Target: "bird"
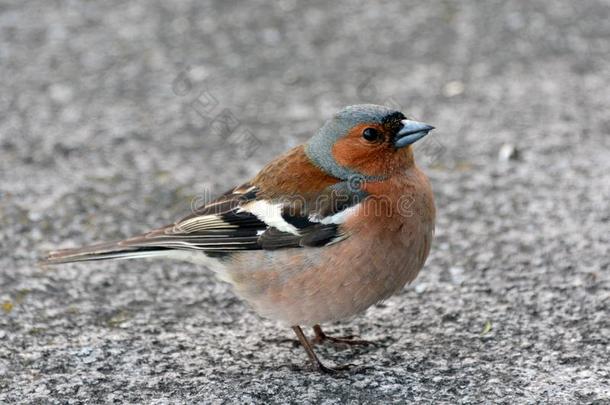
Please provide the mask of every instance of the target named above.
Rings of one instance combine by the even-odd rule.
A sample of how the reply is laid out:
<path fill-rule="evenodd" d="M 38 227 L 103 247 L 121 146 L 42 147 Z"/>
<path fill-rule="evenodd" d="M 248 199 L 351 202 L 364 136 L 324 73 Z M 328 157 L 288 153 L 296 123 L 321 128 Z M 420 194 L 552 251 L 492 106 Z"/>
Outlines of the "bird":
<path fill-rule="evenodd" d="M 250 180 L 233 188 L 172 224 L 120 241 L 52 251 L 43 262 L 50 265 L 65 263 L 114 259 L 161 258 L 180 260 L 208 267 L 221 280 L 231 284 L 236 294 L 247 302 L 260 315 L 292 328 L 308 357 L 314 370 L 325 373 L 336 373 L 350 366 L 329 367 L 323 364 L 314 351 L 314 345 L 326 341 L 349 344 L 369 344 L 352 336 L 336 337 L 326 335 L 320 324 L 351 319 L 373 305 L 389 298 L 415 279 L 428 257 L 433 239 L 436 211 L 432 189 L 428 179 L 414 161 L 414 143 L 425 137 L 435 127 L 408 118 L 396 109 L 374 104 L 360 104 L 346 107 L 331 116 L 308 141 L 287 151 L 267 164 Z M 313 327 L 315 338 L 307 338 L 302 327 Z"/>

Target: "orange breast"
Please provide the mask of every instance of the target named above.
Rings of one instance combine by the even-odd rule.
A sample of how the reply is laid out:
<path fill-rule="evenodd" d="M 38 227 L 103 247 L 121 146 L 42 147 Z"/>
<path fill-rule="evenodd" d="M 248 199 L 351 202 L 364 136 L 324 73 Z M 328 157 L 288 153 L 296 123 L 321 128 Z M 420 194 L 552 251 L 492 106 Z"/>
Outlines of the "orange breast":
<path fill-rule="evenodd" d="M 261 315 L 293 325 L 310 325 L 349 318 L 395 293 L 415 278 L 426 260 L 432 240 L 435 213 L 431 189 L 425 176 L 414 167 L 406 173 L 383 182 L 366 184 L 367 191 L 379 199 L 387 197 L 387 202 L 393 210 L 403 195 L 414 198 L 401 213 L 394 211 L 381 211 L 369 200 L 361 208 L 348 218 L 345 226 L 350 236 L 341 242 L 320 248 L 297 248 L 272 251 L 260 251 L 237 253 L 229 267 L 229 274 L 238 294 L 250 302 Z"/>

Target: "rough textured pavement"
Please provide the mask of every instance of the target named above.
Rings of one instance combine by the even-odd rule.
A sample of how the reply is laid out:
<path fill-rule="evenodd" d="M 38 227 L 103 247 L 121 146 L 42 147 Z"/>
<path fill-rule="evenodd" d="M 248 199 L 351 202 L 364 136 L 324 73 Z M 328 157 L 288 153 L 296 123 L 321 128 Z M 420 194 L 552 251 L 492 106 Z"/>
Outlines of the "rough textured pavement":
<path fill-rule="evenodd" d="M 0 403 L 69 403 L 292 402 L 341 403 L 418 401 L 440 403 L 609 403 L 610 189 L 610 2 L 606 1 L 467 1 L 307 2 L 269 2 L 53 1 L 0 1 Z M 369 349 L 319 348 L 327 364 L 355 363 L 355 370 L 334 378 L 309 372 L 303 350 L 292 343 L 292 332 L 257 317 L 206 269 L 174 262 L 107 262 L 42 269 L 35 263 L 46 249 L 125 237 L 175 220 L 196 204 L 253 175 L 271 157 L 303 141 L 337 108 L 362 101 L 398 105 L 409 115 L 435 125 L 438 130 L 418 150 L 418 160 L 433 181 L 439 212 L 436 241 L 425 269 L 415 283 L 400 294 L 350 322 L 327 326 L 332 333 L 357 333 L 379 344 Z"/>

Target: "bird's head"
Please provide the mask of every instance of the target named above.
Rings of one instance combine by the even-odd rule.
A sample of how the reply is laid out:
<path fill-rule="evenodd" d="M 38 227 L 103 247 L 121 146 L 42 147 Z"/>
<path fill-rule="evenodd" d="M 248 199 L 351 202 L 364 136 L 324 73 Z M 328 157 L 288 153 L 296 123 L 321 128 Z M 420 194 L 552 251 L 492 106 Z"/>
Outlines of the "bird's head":
<path fill-rule="evenodd" d="M 407 119 L 401 112 L 380 105 L 364 104 L 346 107 L 334 115 L 306 144 L 306 153 L 315 165 L 331 175 L 344 180 L 356 175 L 372 180 L 385 178 L 398 171 L 407 168 L 414 163 L 411 145 L 428 134 L 434 128 L 430 125 Z"/>

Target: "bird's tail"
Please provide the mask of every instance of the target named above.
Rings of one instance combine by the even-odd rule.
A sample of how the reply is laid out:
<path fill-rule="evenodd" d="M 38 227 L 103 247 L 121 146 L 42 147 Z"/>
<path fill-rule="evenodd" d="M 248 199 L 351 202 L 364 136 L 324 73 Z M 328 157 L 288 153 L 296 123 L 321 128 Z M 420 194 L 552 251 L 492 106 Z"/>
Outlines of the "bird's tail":
<path fill-rule="evenodd" d="M 126 259 L 162 256 L 167 253 L 167 248 L 154 246 L 142 246 L 144 247 L 132 246 L 132 247 L 123 245 L 122 242 L 106 242 L 78 248 L 63 249 L 49 252 L 47 258 L 42 261 L 43 265 L 50 265 L 75 262 L 90 261 L 113 259 Z"/>

